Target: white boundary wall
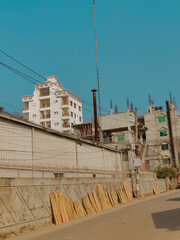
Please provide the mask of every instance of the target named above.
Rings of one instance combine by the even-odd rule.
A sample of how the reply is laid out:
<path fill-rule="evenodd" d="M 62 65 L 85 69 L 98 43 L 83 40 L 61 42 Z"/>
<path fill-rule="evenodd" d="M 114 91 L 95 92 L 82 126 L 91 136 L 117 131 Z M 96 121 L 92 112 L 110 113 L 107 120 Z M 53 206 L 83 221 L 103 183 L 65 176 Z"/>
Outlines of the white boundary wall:
<path fill-rule="evenodd" d="M 111 176 L 120 175 L 128 170 L 128 162 L 122 162 L 121 153 L 115 151 L 104 146 L 97 146 L 85 140 L 79 140 L 73 136 L 68 136 L 50 129 L 46 129 L 38 125 L 14 118 L 0 114 L 0 177 L 54 177 L 54 173 L 64 173 L 64 177 L 83 176 L 92 176 L 93 173 L 99 176 Z"/>

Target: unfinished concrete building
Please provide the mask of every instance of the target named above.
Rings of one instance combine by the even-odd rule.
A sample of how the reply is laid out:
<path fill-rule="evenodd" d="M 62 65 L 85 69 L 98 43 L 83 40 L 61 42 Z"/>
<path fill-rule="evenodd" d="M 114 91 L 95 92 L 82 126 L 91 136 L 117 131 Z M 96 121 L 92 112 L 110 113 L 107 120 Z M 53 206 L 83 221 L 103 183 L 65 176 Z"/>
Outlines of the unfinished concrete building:
<path fill-rule="evenodd" d="M 151 171 L 155 169 L 159 165 L 173 165 L 179 168 L 179 157 L 180 123 L 180 114 L 175 106 L 171 100 L 170 107 L 170 113 L 171 123 L 169 124 L 166 111 L 164 111 L 163 107 L 155 107 L 151 102 L 149 105 L 149 112 L 140 117 L 144 119 L 144 124 L 147 129 L 145 133 L 145 141 L 141 142 L 143 143 L 146 149 L 145 164 L 147 171 Z M 169 130 L 170 124 L 172 129 L 172 141 L 170 135 L 170 128 Z M 174 151 L 174 157 L 175 165 L 173 164 L 173 160 L 172 151 Z"/>

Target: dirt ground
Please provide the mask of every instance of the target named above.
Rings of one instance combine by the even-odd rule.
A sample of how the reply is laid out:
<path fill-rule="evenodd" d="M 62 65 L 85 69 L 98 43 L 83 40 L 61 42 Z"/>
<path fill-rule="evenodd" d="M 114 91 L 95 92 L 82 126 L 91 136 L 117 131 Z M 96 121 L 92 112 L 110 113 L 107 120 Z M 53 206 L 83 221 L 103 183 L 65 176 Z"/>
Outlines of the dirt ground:
<path fill-rule="evenodd" d="M 31 230 L 27 230 L 17 235 L 12 235 L 6 238 L 8 240 L 64 240 L 104 240 L 113 240 L 118 239 L 127 240 L 131 239 L 136 240 L 165 239 L 172 240 L 180 240 L 180 189 L 159 195 L 158 197 L 154 196 L 147 197 L 143 200 L 135 200 L 132 202 L 124 205 L 120 205 L 109 210 L 95 215 L 79 219 L 60 225 L 47 224 Z"/>

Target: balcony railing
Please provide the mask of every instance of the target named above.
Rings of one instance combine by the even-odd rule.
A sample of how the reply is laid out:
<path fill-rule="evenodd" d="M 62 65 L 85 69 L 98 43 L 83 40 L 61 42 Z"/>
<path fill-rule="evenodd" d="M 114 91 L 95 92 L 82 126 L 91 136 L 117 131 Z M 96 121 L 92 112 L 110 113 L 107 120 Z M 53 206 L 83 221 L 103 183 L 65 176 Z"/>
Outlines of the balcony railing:
<path fill-rule="evenodd" d="M 41 115 L 40 119 L 46 119 L 51 118 L 51 115 Z"/>
<path fill-rule="evenodd" d="M 62 125 L 63 128 L 69 128 L 70 127 L 70 123 L 68 122 L 64 122 Z"/>
<path fill-rule="evenodd" d="M 69 112 L 62 112 L 62 116 L 69 116 Z"/>
<path fill-rule="evenodd" d="M 23 118 L 25 121 L 29 121 L 29 117 L 25 117 Z"/>
<path fill-rule="evenodd" d="M 63 100 L 62 105 L 69 105 L 69 101 L 64 101 Z"/>
<path fill-rule="evenodd" d="M 40 108 L 45 108 L 50 107 L 50 103 L 41 103 L 40 106 Z"/>

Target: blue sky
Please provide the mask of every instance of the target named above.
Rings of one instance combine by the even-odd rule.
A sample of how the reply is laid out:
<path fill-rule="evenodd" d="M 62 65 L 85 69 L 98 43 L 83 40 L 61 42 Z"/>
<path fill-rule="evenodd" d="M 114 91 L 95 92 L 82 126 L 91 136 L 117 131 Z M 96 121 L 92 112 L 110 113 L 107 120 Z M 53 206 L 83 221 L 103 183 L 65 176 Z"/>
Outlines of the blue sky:
<path fill-rule="evenodd" d="M 149 1 L 137 0 L 96 0 L 97 35 L 98 39 L 99 69 L 102 107 L 109 109 L 109 102 L 111 98 L 114 105 L 118 104 L 118 111 L 126 111 L 126 97 L 138 108 L 139 113 L 147 112 L 149 93 L 154 100 L 155 104 L 165 106 L 165 100 L 169 98 L 169 89 L 176 99 L 177 105 L 180 106 L 180 96 L 179 92 L 180 80 L 180 1 L 154 0 Z M 56 75 L 65 87 L 87 101 L 92 102 L 91 88 L 97 88 L 94 30 L 93 13 L 93 0 L 33 0 L 29 1 L 19 0 L 0 0 L 0 20 L 1 34 L 0 41 L 1 49 L 42 75 Z M 22 107 L 21 96 L 33 93 L 33 85 L 0 65 L 0 79 L 1 83 L 0 94 L 0 105 L 4 106 L 7 111 L 19 111 L 1 103 L 2 102 L 16 106 L 21 112 Z M 30 75 L 40 81 L 42 80 L 6 57 L 0 54 L 1 61 Z M 84 116 L 92 114 L 84 109 Z M 90 106 L 83 104 L 86 109 L 93 110 Z"/>

